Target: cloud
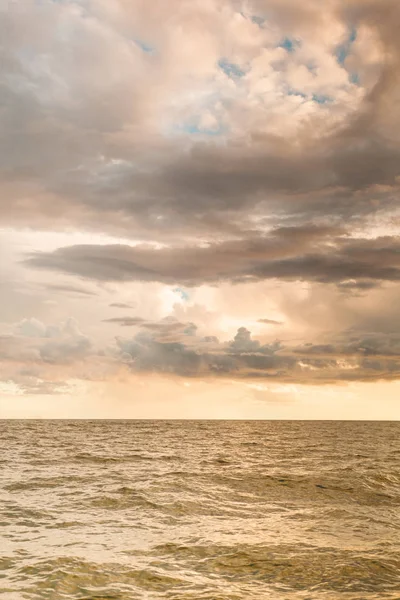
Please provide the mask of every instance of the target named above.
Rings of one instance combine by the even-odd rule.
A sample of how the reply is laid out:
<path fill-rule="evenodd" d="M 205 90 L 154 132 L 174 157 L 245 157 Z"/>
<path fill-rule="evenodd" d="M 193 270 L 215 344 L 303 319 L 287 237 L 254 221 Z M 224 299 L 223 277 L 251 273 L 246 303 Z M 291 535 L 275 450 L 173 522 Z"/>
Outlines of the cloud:
<path fill-rule="evenodd" d="M 370 289 L 382 281 L 398 281 L 400 277 L 400 267 L 399 256 L 400 244 L 398 236 L 385 236 L 374 239 L 354 238 L 342 234 L 342 230 L 326 227 L 309 226 L 294 228 L 282 228 L 274 230 L 268 235 L 237 241 L 223 242 L 202 247 L 188 247 L 155 249 L 144 246 L 74 246 L 61 248 L 53 252 L 33 255 L 26 260 L 26 264 L 34 267 L 53 270 L 101 281 L 144 281 L 193 286 L 221 281 L 248 282 L 271 279 L 312 281 L 338 284 L 343 289 Z"/>
<path fill-rule="evenodd" d="M 284 322 L 271 319 L 265 318 L 260 318 L 262 319 L 258 319 L 258 322 L 263 324 L 274 325 L 283 325 L 283 323 Z"/>
<path fill-rule="evenodd" d="M 42 243 L 21 242 L 15 272 L 7 239 L 0 249 L 11 265 L 2 268 L 2 318 L 7 326 L 26 314 L 36 316 L 7 327 L 0 338 L 0 358 L 23 389 L 56 391 L 70 376 L 93 378 L 117 365 L 141 373 L 166 373 L 173 376 L 258 378 L 325 383 L 337 381 L 390 379 L 398 377 L 399 279 L 400 114 L 397 109 L 400 85 L 399 3 L 395 0 L 327 0 L 322 11 L 319 0 L 252 0 L 246 4 L 235 0 L 126 2 L 122 0 L 102 0 L 92 3 L 24 0 L 0 6 L 0 77 L 2 146 L 0 152 L 0 218 L 4 228 L 18 230 L 22 240 L 26 230 L 47 231 L 50 237 Z M 80 232 L 90 243 L 77 245 L 56 238 L 58 232 Z M 108 343 L 119 327 L 131 327 L 131 338 Z M 90 333 L 86 336 L 69 316 L 71 307 Z M 261 325 L 279 326 L 280 344 L 266 337 L 272 328 Z M 260 314 L 278 315 L 282 320 L 259 318 Z M 76 277 L 71 279 L 53 279 L 54 273 Z M 172 312 L 176 318 L 158 319 Z M 97 282 L 93 292 L 86 282 Z"/>
<path fill-rule="evenodd" d="M 139 317 L 114 317 L 112 318 L 106 319 L 105 322 L 112 323 L 116 323 L 125 326 L 137 326 L 143 324 L 144 321 L 145 320 Z"/>
<path fill-rule="evenodd" d="M 70 318 L 59 325 L 47 325 L 34 318 L 28 318 L 15 325 L 13 333 L 0 335 L 0 357 L 4 360 L 19 362 L 23 361 L 64 365 L 76 362 L 85 358 L 90 355 L 92 344 L 88 337 L 81 332 L 75 319 Z"/>
<path fill-rule="evenodd" d="M 53 394 L 64 393 L 73 387 L 73 381 L 99 381 L 111 374 L 115 369 L 115 362 L 109 354 L 107 348 L 96 347 L 88 336 L 83 333 L 75 319 L 71 318 L 57 324 L 46 324 L 34 318 L 27 318 L 8 327 L 8 331 L 0 334 L 0 362 L 2 366 L 2 381 L 15 384 L 20 393 L 33 394 Z"/>
<path fill-rule="evenodd" d="M 331 384 L 341 382 L 390 380 L 398 378 L 400 373 L 400 335 L 349 330 L 327 336 L 325 341 L 299 344 L 276 341 L 263 342 L 254 338 L 248 328 L 240 327 L 231 341 L 219 341 L 215 335 L 200 336 L 196 324 L 180 322 L 172 317 L 156 322 L 136 322 L 138 330 L 133 337 L 116 337 L 115 343 L 95 348 L 72 319 L 56 326 L 47 326 L 35 319 L 26 319 L 14 326 L 14 332 L 0 336 L 0 356 L 3 367 L 3 380 L 17 385 L 20 393 L 29 394 L 63 393 L 70 388 L 70 381 L 99 381 L 124 369 L 133 374 L 155 374 L 198 379 L 270 380 L 293 384 Z"/>
<path fill-rule="evenodd" d="M 291 383 L 322 384 L 355 381 L 371 381 L 396 379 L 400 372 L 400 339 L 398 335 L 363 334 L 347 331 L 333 337 L 326 344 L 285 345 L 278 341 L 266 344 L 252 338 L 251 333 L 244 327 L 240 327 L 231 342 L 220 342 L 214 336 L 200 337 L 193 330 L 191 338 L 187 339 L 182 335 L 171 341 L 148 331 L 140 331 L 132 339 L 116 338 L 120 358 L 133 372 L 169 374 L 182 377 L 252 379 L 268 379 Z"/>
<path fill-rule="evenodd" d="M 130 309 L 132 308 L 132 305 L 125 303 L 115 302 L 108 305 L 112 308 Z"/>
<path fill-rule="evenodd" d="M 262 345 L 256 340 L 252 340 L 250 332 L 242 326 L 238 331 L 234 339 L 230 342 L 224 344 L 219 342 L 215 337 L 210 336 L 188 340 L 185 344 L 184 337 L 180 337 L 179 341 L 166 341 L 149 332 L 140 332 L 132 339 L 117 338 L 117 344 L 123 357 L 133 371 L 154 372 L 171 374 L 188 377 L 214 377 L 223 376 L 246 377 L 275 377 L 278 372 L 282 373 L 295 363 L 292 357 L 278 356 L 279 344 Z M 196 331 L 192 329 L 187 335 L 194 336 Z"/>
<path fill-rule="evenodd" d="M 252 3 L 246 9 L 228 0 L 188 5 L 177 0 L 168 11 L 169 25 L 165 27 L 166 11 L 158 1 L 149 7 L 105 0 L 94 5 L 28 1 L 0 12 L 0 22 L 7 40 L 2 50 L 2 126 L 4 145 L 0 183 L 3 195 L 13 200 L 2 205 L 2 218 L 15 225 L 29 222 L 41 228 L 70 225 L 149 239 L 177 241 L 184 236 L 229 235 L 255 228 L 255 218 L 265 214 L 276 223 L 306 221 L 329 216 L 345 223 L 350 216 L 356 222 L 378 211 L 395 209 L 398 189 L 400 122 L 394 108 L 399 86 L 399 45 L 393 25 L 400 12 L 395 0 L 380 2 L 328 2 L 322 15 L 317 2 Z M 358 31 L 343 65 L 337 62 L 337 48 L 348 40 L 351 28 Z M 207 139 L 195 133 L 205 123 L 215 123 L 220 134 Z M 378 209 L 374 186 L 387 186 Z M 349 81 L 349 66 L 359 76 L 359 86 Z M 289 52 L 280 46 L 283 40 L 297 40 Z M 226 72 L 226 65 L 234 65 L 239 77 Z M 319 103 L 314 98 L 332 97 L 332 103 Z"/>
<path fill-rule="evenodd" d="M 75 295 L 92 296 L 96 296 L 96 293 L 90 290 L 84 289 L 84 288 L 69 284 L 68 285 L 62 284 L 64 285 L 58 284 L 47 284 L 46 287 L 48 290 L 62 293 Z"/>

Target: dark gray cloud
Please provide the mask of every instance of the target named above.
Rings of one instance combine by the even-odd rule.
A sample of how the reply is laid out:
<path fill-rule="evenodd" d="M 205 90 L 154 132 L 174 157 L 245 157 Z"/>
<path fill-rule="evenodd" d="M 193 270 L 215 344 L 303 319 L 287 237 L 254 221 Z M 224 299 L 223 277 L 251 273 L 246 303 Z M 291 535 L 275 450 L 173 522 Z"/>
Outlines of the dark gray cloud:
<path fill-rule="evenodd" d="M 148 321 L 139 317 L 108 318 L 105 322 L 116 324 L 126 327 L 134 327 L 139 328 L 143 331 L 147 331 L 152 336 L 154 340 L 164 342 L 179 343 L 182 341 L 187 342 L 189 336 L 195 336 L 198 328 L 193 322 L 181 322 L 173 317 L 167 317 L 159 321 Z M 212 336 L 209 339 L 204 337 L 204 341 L 213 341 L 217 339 Z"/>
<path fill-rule="evenodd" d="M 104 320 L 104 322 L 113 323 L 114 323 L 125 326 L 136 326 L 141 325 L 144 323 L 144 319 L 143 319 L 139 317 L 131 317 L 127 316 L 129 317 L 115 317 Z"/>
<path fill-rule="evenodd" d="M 129 339 L 117 338 L 119 357 L 134 372 L 173 374 L 184 377 L 233 377 L 241 379 L 269 379 L 295 383 L 320 384 L 351 381 L 371 381 L 396 379 L 400 373 L 400 335 L 362 334 L 354 332 L 343 332 L 342 337 L 338 336 L 323 344 L 285 345 L 277 341 L 266 345 L 252 338 L 250 331 L 241 326 L 232 341 L 222 344 L 215 337 L 200 338 L 193 333 L 191 337 L 180 336 L 173 341 L 158 336 L 148 331 L 141 331 Z"/>
<path fill-rule="evenodd" d="M 366 92 L 359 104 L 336 124 L 315 136 L 315 122 L 304 123 L 297 133 L 258 131 L 264 115 L 255 116 L 237 138 L 232 133 L 222 144 L 203 136 L 184 144 L 179 136 L 167 135 L 150 127 L 156 119 L 163 119 L 172 98 L 179 98 L 187 85 L 186 74 L 172 71 L 176 56 L 172 56 L 162 28 L 155 31 L 155 21 L 146 8 L 132 8 L 117 3 L 115 10 L 121 22 L 110 16 L 106 8 L 49 2 L 11 3 L 12 9 L 0 11 L 0 26 L 7 42 L 2 48 L 1 79 L 2 112 L 0 117 L 3 136 L 0 177 L 3 192 L 13 201 L 1 204 L 2 219 L 11 224 L 35 224 L 48 227 L 71 225 L 122 233 L 141 239 L 178 239 L 184 235 L 225 235 L 252 230 L 255 215 L 277 222 L 305 222 L 321 217 L 360 222 L 364 217 L 396 209 L 400 170 L 400 121 L 395 108 L 400 86 L 400 47 L 395 26 L 400 13 L 397 0 L 329 2 L 322 14 L 317 2 L 252 3 L 253 14 L 268 14 L 278 29 L 307 41 L 307 35 L 320 45 L 317 29 L 333 20 L 345 28 L 368 28 L 375 36 L 380 58 L 374 66 L 375 79 L 369 84 L 368 68 L 358 59 L 355 64 Z M 195 6 L 190 20 L 181 2 L 175 5 L 177 30 L 184 21 L 190 33 L 206 19 L 214 40 L 225 39 L 224 22 L 219 20 L 219 12 L 199 11 Z M 127 27 L 133 27 L 136 18 L 158 38 L 159 55 L 146 54 L 126 39 Z M 240 114 L 247 114 L 249 108 L 222 96 L 221 101 L 233 122 L 230 133 L 241 128 Z M 247 58 L 254 59 L 263 47 L 274 42 L 260 39 L 260 44 Z M 60 31 L 76 31 L 68 41 L 68 53 Z M 223 1 L 227 14 L 238 9 L 234 2 Z M 272 63 L 274 77 L 282 71 L 282 62 Z M 213 70 L 209 75 L 217 76 L 217 56 Z M 249 16 L 247 27 L 257 27 Z M 177 116 L 184 122 L 185 110 Z"/>
<path fill-rule="evenodd" d="M 263 345 L 258 341 L 251 338 L 251 334 L 246 328 L 242 327 L 238 331 L 234 339 L 226 344 L 221 344 L 214 337 L 190 338 L 195 335 L 194 329 L 186 333 L 189 337 L 187 343 L 181 335 L 180 341 L 166 341 L 149 332 L 140 332 L 132 339 L 126 340 L 118 337 L 117 344 L 123 357 L 134 371 L 166 373 L 189 377 L 225 376 L 248 377 L 274 377 L 288 371 L 295 366 L 296 360 L 291 356 L 279 356 L 277 352 L 281 349 L 279 344 Z"/>
<path fill-rule="evenodd" d="M 304 356 L 316 356 L 325 358 L 331 356 L 351 356 L 389 358 L 394 357 L 400 357 L 400 334 L 394 333 L 361 332 L 354 330 L 345 331 L 341 336 L 336 336 L 330 343 L 324 344 L 307 344 L 296 349 L 294 352 L 302 354 Z"/>
<path fill-rule="evenodd" d="M 346 292 L 364 292 L 375 288 L 378 284 L 373 281 L 361 281 L 363 280 L 358 281 L 353 279 L 348 279 L 350 280 L 345 280 L 337 284 L 338 288 Z"/>
<path fill-rule="evenodd" d="M 343 289 L 355 288 L 359 290 L 371 289 L 379 281 L 400 281 L 400 240 L 397 236 L 368 239 L 349 238 L 336 230 L 324 227 L 278 228 L 268 236 L 210 245 L 206 247 L 188 247 L 155 249 L 142 246 L 74 246 L 61 248 L 53 252 L 32 255 L 25 263 L 33 267 L 53 270 L 101 281 L 155 281 L 171 284 L 179 283 L 190 286 L 221 281 L 252 282 L 265 279 L 300 280 L 338 284 Z"/>

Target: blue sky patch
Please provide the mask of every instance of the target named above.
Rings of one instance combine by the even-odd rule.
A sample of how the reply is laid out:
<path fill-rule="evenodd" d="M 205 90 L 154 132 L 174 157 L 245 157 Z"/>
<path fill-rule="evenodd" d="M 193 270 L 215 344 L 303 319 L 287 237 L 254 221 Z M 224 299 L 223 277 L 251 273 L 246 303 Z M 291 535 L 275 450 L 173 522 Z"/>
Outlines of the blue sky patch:
<path fill-rule="evenodd" d="M 260 16 L 254 15 L 253 14 L 250 18 L 252 22 L 256 24 L 260 27 L 266 22 L 266 19 Z"/>
<path fill-rule="evenodd" d="M 294 52 L 296 48 L 300 46 L 300 42 L 297 40 L 287 37 L 285 37 L 278 45 L 278 47 L 281 47 L 285 49 L 290 53 Z"/>
<path fill-rule="evenodd" d="M 336 58 L 339 64 L 343 66 L 347 57 L 350 53 L 352 44 L 356 41 L 357 37 L 357 33 L 356 28 L 352 27 L 349 32 L 347 40 L 336 48 Z"/>
<path fill-rule="evenodd" d="M 307 96 L 306 94 L 300 91 L 293 88 L 288 88 L 287 93 L 287 95 L 292 96 L 297 96 L 301 97 L 305 99 Z"/>
<path fill-rule="evenodd" d="M 155 51 L 154 47 L 153 47 L 142 40 L 138 39 L 135 39 L 134 42 L 142 51 L 146 53 L 151 54 Z"/>
<path fill-rule="evenodd" d="M 218 65 L 220 68 L 228 77 L 233 78 L 238 78 L 242 77 L 245 73 L 245 71 L 238 66 L 238 65 L 227 60 L 223 58 L 218 61 Z"/>
<path fill-rule="evenodd" d="M 360 83 L 360 79 L 358 73 L 353 72 L 355 73 L 350 73 L 349 77 L 349 81 L 353 84 L 355 85 L 359 85 Z"/>
<path fill-rule="evenodd" d="M 224 132 L 223 127 L 219 126 L 215 129 L 211 129 L 203 128 L 198 125 L 194 124 L 185 124 L 181 125 L 178 125 L 176 129 L 180 132 L 195 135 L 212 136 L 216 136 L 220 135 Z"/>
<path fill-rule="evenodd" d="M 189 300 L 189 294 L 183 289 L 179 287 L 178 287 L 174 289 L 173 292 L 179 294 L 180 297 L 183 301 L 188 302 Z"/>
<path fill-rule="evenodd" d="M 313 94 L 312 97 L 312 101 L 313 101 L 319 104 L 325 104 L 331 102 L 332 102 L 332 98 L 329 96 L 322 94 Z"/>

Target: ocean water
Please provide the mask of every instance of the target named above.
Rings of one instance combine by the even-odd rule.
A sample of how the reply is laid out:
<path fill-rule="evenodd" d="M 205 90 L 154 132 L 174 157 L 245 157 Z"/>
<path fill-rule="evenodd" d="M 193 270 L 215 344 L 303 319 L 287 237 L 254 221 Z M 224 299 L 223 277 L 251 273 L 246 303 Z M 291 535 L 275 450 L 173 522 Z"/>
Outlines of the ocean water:
<path fill-rule="evenodd" d="M 92 421 L 0 421 L 0 597 L 5 600 L 38 599 L 174 599 L 179 600 L 400 599 L 400 423 L 344 422 Z"/>

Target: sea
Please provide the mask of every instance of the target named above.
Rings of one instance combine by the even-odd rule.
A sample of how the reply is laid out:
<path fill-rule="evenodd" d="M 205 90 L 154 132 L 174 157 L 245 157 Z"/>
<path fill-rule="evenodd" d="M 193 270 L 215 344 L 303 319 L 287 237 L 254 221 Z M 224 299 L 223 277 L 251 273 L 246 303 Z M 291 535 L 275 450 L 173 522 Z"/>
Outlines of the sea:
<path fill-rule="evenodd" d="M 0 420 L 0 596 L 2 600 L 156 600 L 345 600 L 400 599 L 400 422 L 246 421 L 86 421 Z"/>

